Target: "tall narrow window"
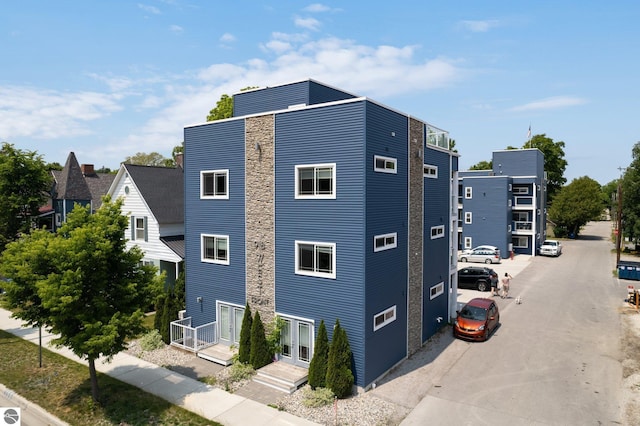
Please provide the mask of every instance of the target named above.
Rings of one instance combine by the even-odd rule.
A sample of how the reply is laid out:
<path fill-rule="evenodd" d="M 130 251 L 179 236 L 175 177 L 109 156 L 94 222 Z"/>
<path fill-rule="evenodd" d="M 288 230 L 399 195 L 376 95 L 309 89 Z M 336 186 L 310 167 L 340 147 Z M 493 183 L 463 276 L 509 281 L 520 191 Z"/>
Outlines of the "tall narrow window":
<path fill-rule="evenodd" d="M 201 260 L 204 262 L 229 265 L 228 244 L 228 236 L 210 235 L 203 234 L 201 238 L 202 256 Z"/>
<path fill-rule="evenodd" d="M 472 187 L 465 187 L 465 198 L 467 199 L 471 199 L 472 197 Z"/>
<path fill-rule="evenodd" d="M 472 212 L 465 212 L 465 224 L 472 224 Z"/>
<path fill-rule="evenodd" d="M 229 170 L 212 170 L 210 171 L 201 171 L 201 198 L 226 199 L 230 198 L 228 189 L 229 181 L 228 177 L 229 175 Z"/>
<path fill-rule="evenodd" d="M 295 198 L 321 198 L 336 199 L 336 180 L 335 178 L 336 164 L 319 164 L 313 165 L 296 166 L 295 171 Z"/>

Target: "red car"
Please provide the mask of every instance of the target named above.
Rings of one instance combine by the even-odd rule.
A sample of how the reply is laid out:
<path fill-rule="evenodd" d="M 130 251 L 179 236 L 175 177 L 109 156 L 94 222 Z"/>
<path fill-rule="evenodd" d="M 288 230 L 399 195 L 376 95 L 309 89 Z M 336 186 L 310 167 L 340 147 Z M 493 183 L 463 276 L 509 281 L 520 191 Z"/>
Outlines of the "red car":
<path fill-rule="evenodd" d="M 454 336 L 460 338 L 472 340 L 485 341 L 489 338 L 490 334 L 497 328 L 500 322 L 500 317 L 498 307 L 492 299 L 484 298 L 474 298 L 467 303 L 461 310 L 457 311 L 457 317 L 454 324 Z"/>

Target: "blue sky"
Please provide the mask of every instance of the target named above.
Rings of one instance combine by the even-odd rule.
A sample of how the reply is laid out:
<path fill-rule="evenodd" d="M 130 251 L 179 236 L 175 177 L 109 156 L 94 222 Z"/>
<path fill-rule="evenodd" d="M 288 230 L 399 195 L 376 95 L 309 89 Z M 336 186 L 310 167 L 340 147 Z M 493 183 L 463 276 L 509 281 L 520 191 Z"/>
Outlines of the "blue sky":
<path fill-rule="evenodd" d="M 12 143 L 19 149 L 38 151 L 46 161 L 64 163 L 69 152 L 74 150 L 79 162 L 115 168 L 130 154 L 156 151 L 168 157 L 173 147 L 182 141 L 184 126 L 202 122 L 222 94 L 232 94 L 247 86 L 267 86 L 311 78 L 361 96 L 365 96 L 449 131 L 461 156 L 461 171 L 482 160 L 490 160 L 492 151 L 525 144 L 528 130 L 566 143 L 567 181 L 586 175 L 603 184 L 617 178 L 630 161 L 632 147 L 640 138 L 638 122 L 640 95 L 640 3 L 633 1 L 493 1 L 461 0 L 453 2 L 419 1 L 325 1 L 318 3 L 291 0 L 251 1 L 146 0 L 136 1 L 21 1 L 3 2 L 0 18 L 0 140 Z"/>

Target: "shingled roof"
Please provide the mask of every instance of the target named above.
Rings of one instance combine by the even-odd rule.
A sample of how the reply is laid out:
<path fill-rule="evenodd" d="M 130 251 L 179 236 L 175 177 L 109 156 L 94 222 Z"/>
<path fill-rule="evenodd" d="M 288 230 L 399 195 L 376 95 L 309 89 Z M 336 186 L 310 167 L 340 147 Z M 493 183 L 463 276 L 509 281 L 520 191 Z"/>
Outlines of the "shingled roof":
<path fill-rule="evenodd" d="M 54 198 L 58 199 L 75 200 L 92 200 L 93 211 L 97 209 L 102 205 L 102 197 L 106 195 L 116 175 L 109 173 L 95 173 L 92 165 L 84 165 L 80 166 L 74 152 L 70 152 L 64 167 L 62 171 L 52 171 L 56 184 Z"/>
<path fill-rule="evenodd" d="M 128 164 L 123 164 L 126 170 L 158 222 L 160 224 L 184 223 L 184 175 L 182 167 L 171 168 L 165 167 L 147 166 Z"/>

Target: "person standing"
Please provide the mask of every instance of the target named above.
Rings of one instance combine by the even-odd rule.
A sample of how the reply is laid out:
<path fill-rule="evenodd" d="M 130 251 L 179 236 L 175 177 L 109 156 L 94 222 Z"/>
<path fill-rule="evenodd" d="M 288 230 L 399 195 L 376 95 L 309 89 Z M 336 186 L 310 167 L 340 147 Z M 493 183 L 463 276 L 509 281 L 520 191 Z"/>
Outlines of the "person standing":
<path fill-rule="evenodd" d="M 510 282 L 513 277 L 508 273 L 505 273 L 504 277 L 502 279 L 502 292 L 501 296 L 503 299 L 508 297 L 508 295 L 510 287 Z"/>
<path fill-rule="evenodd" d="M 494 271 L 490 276 L 490 280 L 491 292 L 492 296 L 494 296 L 499 295 L 498 290 L 498 283 L 499 279 L 498 274 Z"/>

